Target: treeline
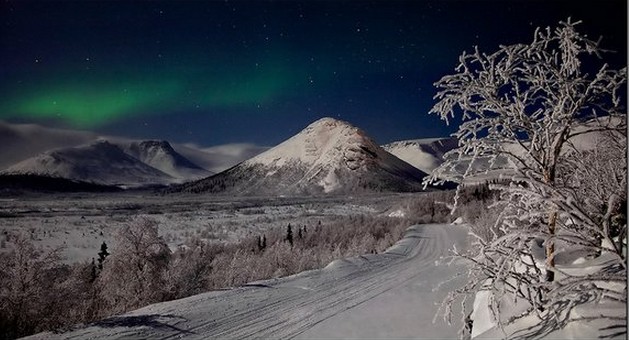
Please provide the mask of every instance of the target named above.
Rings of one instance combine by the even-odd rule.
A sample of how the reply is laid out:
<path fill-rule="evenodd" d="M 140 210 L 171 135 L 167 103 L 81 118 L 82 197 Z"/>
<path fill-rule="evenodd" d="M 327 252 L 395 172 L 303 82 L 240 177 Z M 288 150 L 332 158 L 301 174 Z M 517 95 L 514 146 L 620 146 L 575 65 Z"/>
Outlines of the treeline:
<path fill-rule="evenodd" d="M 4 174 L 0 176 L 0 196 L 14 197 L 29 192 L 46 192 L 50 193 L 57 192 L 116 192 L 123 191 L 119 187 L 104 185 L 75 180 L 71 180 L 62 178 L 28 174 Z"/>
<path fill-rule="evenodd" d="M 332 221 L 317 221 L 310 224 L 290 224 L 247 237 L 236 243 L 213 243 L 201 238 L 192 238 L 172 252 L 159 234 L 155 220 L 139 218 L 119 229 L 116 235 L 116 248 L 109 250 L 104 243 L 94 261 L 69 265 L 61 262 L 60 249 L 46 252 L 35 247 L 29 237 L 13 234 L 7 241 L 10 252 L 0 254 L 0 338 L 14 338 L 48 330 L 64 330 L 78 323 L 87 323 L 154 303 L 176 299 L 216 289 L 237 286 L 253 281 L 289 275 L 310 269 L 321 268 L 335 259 L 368 253 L 380 253 L 400 239 L 406 228 L 415 223 L 446 222 L 449 218 L 447 207 L 438 201 L 447 200 L 451 193 L 438 192 L 421 195 L 405 201 L 403 208 L 409 212 L 405 217 L 390 217 L 379 215 L 339 217 Z"/>

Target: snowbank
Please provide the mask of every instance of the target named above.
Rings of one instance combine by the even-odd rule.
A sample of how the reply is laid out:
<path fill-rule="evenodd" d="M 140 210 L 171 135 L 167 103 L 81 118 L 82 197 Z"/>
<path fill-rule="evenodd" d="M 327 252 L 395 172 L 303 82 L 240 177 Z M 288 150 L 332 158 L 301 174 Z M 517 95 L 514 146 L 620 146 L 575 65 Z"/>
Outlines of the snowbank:
<path fill-rule="evenodd" d="M 542 321 L 538 315 L 534 313 L 511 323 L 506 322 L 511 318 L 521 315 L 531 305 L 523 299 L 516 300 L 511 296 L 503 296 L 494 302 L 495 296 L 487 290 L 481 290 L 476 294 L 471 319 L 473 320 L 472 339 L 487 339 L 541 336 L 556 339 L 589 339 L 603 337 L 613 339 L 626 339 L 626 329 L 627 307 L 624 303 L 604 298 L 599 301 L 585 301 L 571 310 L 569 316 L 567 325 L 561 329 L 559 325 L 552 325 L 550 329 L 544 327 L 538 327 Z M 609 263 L 611 254 L 604 254 L 595 258 L 578 257 L 579 252 L 571 251 L 565 251 L 556 255 L 563 260 L 557 265 L 556 279 L 559 285 L 566 276 L 583 276 L 600 271 Z M 621 294 L 626 294 L 626 283 L 596 281 L 597 287 Z M 488 306 L 493 302 L 498 305 L 500 312 L 500 319 L 503 324 L 503 330 L 499 327 L 495 316 Z"/>

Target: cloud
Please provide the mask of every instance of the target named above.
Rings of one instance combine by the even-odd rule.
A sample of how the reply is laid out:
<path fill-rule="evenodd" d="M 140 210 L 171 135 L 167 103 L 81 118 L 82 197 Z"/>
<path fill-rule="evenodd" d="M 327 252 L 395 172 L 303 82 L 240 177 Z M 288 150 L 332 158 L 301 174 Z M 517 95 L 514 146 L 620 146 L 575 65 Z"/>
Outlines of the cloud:
<path fill-rule="evenodd" d="M 212 154 L 221 154 L 234 157 L 240 157 L 245 159 L 250 158 L 256 155 L 269 149 L 269 147 L 265 146 L 261 146 L 249 143 L 231 143 L 233 144 L 228 144 L 210 147 L 202 149 L 205 152 Z"/>
<path fill-rule="evenodd" d="M 227 169 L 241 162 L 257 155 L 271 148 L 267 146 L 262 146 L 250 143 L 237 143 L 227 144 L 209 147 L 201 147 L 192 143 L 174 144 L 173 148 L 178 152 L 196 164 L 210 171 L 217 173 Z"/>

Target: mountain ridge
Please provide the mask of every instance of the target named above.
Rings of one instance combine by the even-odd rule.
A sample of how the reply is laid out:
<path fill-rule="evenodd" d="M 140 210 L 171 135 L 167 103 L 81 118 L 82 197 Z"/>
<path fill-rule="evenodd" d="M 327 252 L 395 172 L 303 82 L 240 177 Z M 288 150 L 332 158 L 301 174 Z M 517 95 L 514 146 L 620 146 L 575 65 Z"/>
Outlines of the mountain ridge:
<path fill-rule="evenodd" d="M 213 174 L 193 163 L 175 151 L 168 141 L 160 140 L 145 140 L 137 141 L 119 140 L 111 141 L 104 138 L 100 138 L 95 141 L 77 146 L 55 148 L 19 162 L 0 172 L 0 174 L 47 176 L 53 178 L 62 178 L 104 185 L 115 185 L 123 187 L 137 187 L 172 184 L 206 177 Z"/>
<path fill-rule="evenodd" d="M 397 141 L 386 144 L 382 146 L 383 149 L 424 172 L 429 173 L 443 162 L 443 155 L 458 146 L 458 141 L 452 137 L 447 137 L 443 138 L 430 138 L 407 140 Z"/>
<path fill-rule="evenodd" d="M 196 179 L 208 176 L 213 173 L 197 165 L 183 156 L 174 149 L 168 141 L 162 140 L 144 140 L 142 141 L 136 141 L 121 145 L 123 151 L 144 163 L 165 173 L 176 179 L 183 179 L 187 180 Z"/>
<path fill-rule="evenodd" d="M 74 147 L 55 149 L 25 160 L 16 164 L 0 173 L 10 175 L 34 175 L 54 177 L 106 185 L 133 186 L 164 184 L 174 180 L 171 176 L 140 161 L 124 152 L 120 147 L 106 140 L 102 139 L 90 144 Z"/>
<path fill-rule="evenodd" d="M 182 185 L 170 191 L 193 192 L 227 193 L 244 195 L 259 194 L 277 194 L 281 195 L 347 193 L 366 191 L 418 191 L 422 189 L 421 181 L 426 174 L 385 151 L 362 130 L 346 122 L 330 118 L 322 118 L 309 125 L 300 132 L 274 147 L 223 172 L 211 177 Z"/>

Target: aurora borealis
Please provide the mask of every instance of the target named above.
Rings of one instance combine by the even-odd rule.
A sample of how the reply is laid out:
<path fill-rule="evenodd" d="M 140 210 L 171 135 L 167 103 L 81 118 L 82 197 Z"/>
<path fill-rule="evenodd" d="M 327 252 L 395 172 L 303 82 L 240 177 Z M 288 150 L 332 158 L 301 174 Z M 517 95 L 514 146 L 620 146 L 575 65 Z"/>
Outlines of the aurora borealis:
<path fill-rule="evenodd" d="M 188 2 L 30 2 L 8 1 L 0 4 L 0 119 L 11 122 L 31 122 L 141 138 L 160 138 L 203 145 L 242 142 L 273 145 L 290 136 L 315 119 L 325 116 L 339 117 L 362 127 L 382 143 L 394 140 L 446 135 L 450 131 L 435 118 L 426 115 L 432 104 L 433 82 L 453 69 L 461 52 L 477 45 L 491 51 L 496 45 L 529 41 L 534 27 L 553 25 L 569 16 L 584 21 L 583 29 L 595 36 L 604 35 L 603 46 L 619 51 L 605 58 L 613 64 L 626 61 L 626 1 L 596 1 L 575 3 L 570 1 L 327 1 L 246 2 L 242 1 Z"/>

